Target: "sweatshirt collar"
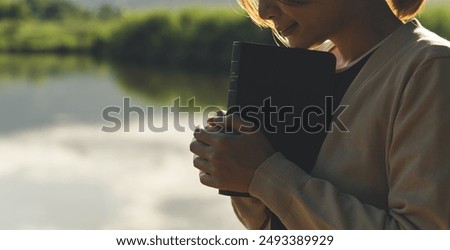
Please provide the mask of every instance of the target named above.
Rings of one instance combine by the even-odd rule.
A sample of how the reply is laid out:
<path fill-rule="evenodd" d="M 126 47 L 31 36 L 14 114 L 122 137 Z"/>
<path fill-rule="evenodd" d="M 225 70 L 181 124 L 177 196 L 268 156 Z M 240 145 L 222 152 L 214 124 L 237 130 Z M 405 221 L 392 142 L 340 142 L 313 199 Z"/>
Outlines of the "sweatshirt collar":
<path fill-rule="evenodd" d="M 354 96 L 362 90 L 369 79 L 375 74 L 384 66 L 386 62 L 390 60 L 399 52 L 401 47 L 405 45 L 409 41 L 416 40 L 418 35 L 414 34 L 414 29 L 422 27 L 420 23 L 415 19 L 409 22 L 404 24 L 398 28 L 386 39 L 384 41 L 372 55 L 369 59 L 366 64 L 361 71 L 354 80 L 345 94 L 341 102 L 344 104 L 349 105 Z"/>

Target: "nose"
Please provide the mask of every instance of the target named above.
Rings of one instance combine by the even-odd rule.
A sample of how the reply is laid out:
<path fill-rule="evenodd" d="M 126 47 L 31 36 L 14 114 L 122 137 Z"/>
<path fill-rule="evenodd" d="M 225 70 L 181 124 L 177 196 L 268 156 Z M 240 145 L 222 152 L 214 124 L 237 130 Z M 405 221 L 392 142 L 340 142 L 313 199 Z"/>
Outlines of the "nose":
<path fill-rule="evenodd" d="M 268 20 L 273 20 L 276 15 L 276 9 L 277 7 L 273 0 L 259 0 L 258 7 L 258 14 L 261 19 Z"/>

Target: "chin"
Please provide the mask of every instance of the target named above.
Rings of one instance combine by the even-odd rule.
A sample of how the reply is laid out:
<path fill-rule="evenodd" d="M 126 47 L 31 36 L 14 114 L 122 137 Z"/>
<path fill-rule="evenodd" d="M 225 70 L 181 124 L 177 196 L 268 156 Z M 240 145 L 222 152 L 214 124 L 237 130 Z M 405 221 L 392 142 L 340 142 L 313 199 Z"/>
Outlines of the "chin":
<path fill-rule="evenodd" d="M 289 39 L 288 41 L 289 43 L 289 47 L 294 48 L 298 48 L 307 49 L 311 47 L 312 46 L 307 45 L 309 44 L 302 43 L 298 41 L 292 41 L 292 43 Z"/>
<path fill-rule="evenodd" d="M 293 40 L 288 39 L 289 45 L 289 47 L 294 48 L 311 49 L 316 47 L 322 44 L 324 42 L 314 42 L 297 39 L 291 39 Z"/>

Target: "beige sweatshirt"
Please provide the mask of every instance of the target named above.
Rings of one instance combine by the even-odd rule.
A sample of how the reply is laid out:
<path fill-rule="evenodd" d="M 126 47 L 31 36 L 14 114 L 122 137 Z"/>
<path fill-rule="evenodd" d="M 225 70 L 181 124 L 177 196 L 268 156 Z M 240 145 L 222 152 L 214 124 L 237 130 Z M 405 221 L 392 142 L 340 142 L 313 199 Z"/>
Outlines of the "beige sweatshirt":
<path fill-rule="evenodd" d="M 427 30 L 414 20 L 397 29 L 374 53 L 348 89 L 341 103 L 349 106 L 339 119 L 349 128 L 349 133 L 341 133 L 336 128 L 325 139 L 312 174 L 308 175 L 299 167 L 288 161 L 279 153 L 274 154 L 258 168 L 252 181 L 249 192 L 254 198 L 232 198 L 232 204 L 239 219 L 248 229 L 258 229 L 265 221 L 269 209 L 277 215 L 288 229 L 450 229 L 450 43 Z"/>

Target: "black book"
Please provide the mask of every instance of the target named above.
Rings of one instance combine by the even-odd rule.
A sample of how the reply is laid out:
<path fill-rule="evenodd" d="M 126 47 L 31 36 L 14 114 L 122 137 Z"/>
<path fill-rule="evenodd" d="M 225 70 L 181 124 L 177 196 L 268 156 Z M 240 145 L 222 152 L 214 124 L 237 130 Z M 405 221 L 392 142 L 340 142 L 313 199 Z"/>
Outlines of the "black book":
<path fill-rule="evenodd" d="M 280 152 L 288 159 L 309 173 L 311 172 L 326 134 L 326 129 L 331 119 L 326 113 L 331 113 L 332 103 L 327 102 L 327 97 L 331 97 L 336 63 L 335 57 L 332 53 L 304 49 L 290 48 L 243 42 L 234 42 L 231 61 L 230 82 L 228 97 L 228 114 L 238 112 L 242 119 L 251 123 L 258 129 L 262 130 L 276 151 Z M 250 194 L 219 190 L 220 194 L 236 196 L 248 196 Z"/>

